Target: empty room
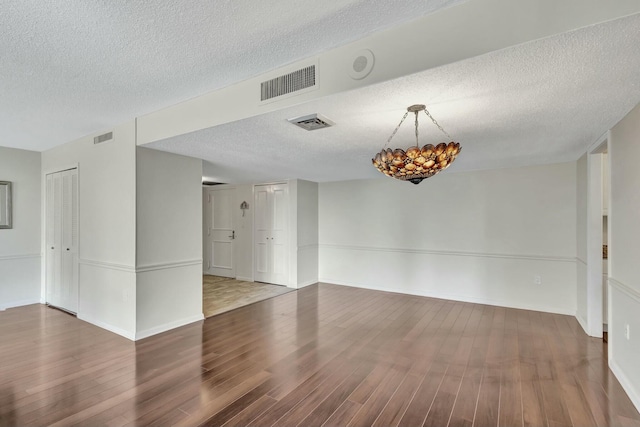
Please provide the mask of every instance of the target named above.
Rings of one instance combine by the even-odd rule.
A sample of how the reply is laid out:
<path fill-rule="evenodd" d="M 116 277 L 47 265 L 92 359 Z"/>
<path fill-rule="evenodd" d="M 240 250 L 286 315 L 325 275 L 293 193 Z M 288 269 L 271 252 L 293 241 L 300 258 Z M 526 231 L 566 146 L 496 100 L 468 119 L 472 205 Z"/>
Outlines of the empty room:
<path fill-rule="evenodd" d="M 10 0 L 0 6 L 0 426 L 640 426 L 640 196 L 640 3 L 630 0 L 542 0 L 274 1 L 30 2 Z"/>

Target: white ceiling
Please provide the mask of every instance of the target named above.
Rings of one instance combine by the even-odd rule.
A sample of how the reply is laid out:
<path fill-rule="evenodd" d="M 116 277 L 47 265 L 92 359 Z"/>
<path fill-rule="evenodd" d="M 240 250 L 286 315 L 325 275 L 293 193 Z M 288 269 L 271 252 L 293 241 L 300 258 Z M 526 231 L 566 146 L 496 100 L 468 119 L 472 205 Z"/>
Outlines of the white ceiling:
<path fill-rule="evenodd" d="M 475 170 L 573 161 L 640 101 L 640 14 L 503 50 L 380 84 L 327 97 L 301 105 L 153 143 L 149 147 L 205 159 L 205 176 L 210 180 L 221 182 L 271 181 L 287 178 L 299 178 L 314 181 L 346 180 L 382 176 L 370 164 L 371 157 L 382 148 L 409 104 L 426 103 L 435 117 L 448 132 L 463 145 L 463 151 L 449 171 Z M 310 132 L 292 126 L 285 119 L 316 112 L 321 113 L 336 122 L 336 127 Z M 392 148 L 414 145 L 412 122 L 408 119 L 392 142 Z M 421 144 L 443 140 L 435 127 L 421 115 Z"/>
<path fill-rule="evenodd" d="M 249 182 L 299 178 L 318 181 L 382 177 L 370 164 L 370 158 L 382 147 L 408 105 L 425 102 L 442 125 L 463 145 L 463 152 L 448 171 L 473 170 L 572 161 L 640 101 L 640 14 L 484 55 L 373 86 L 331 96 L 297 106 L 153 143 L 150 147 L 205 159 L 206 178 L 222 182 Z M 0 4 L 0 145 L 40 151 L 95 132 L 99 132 L 142 115 L 339 46 L 386 28 L 464 1 L 460 0 L 328 0 L 324 2 L 281 0 L 277 2 L 156 0 L 152 6 L 141 0 L 107 2 L 4 0 Z M 317 112 L 337 122 L 333 128 L 308 133 L 288 123 L 285 119 Z M 392 147 L 406 147 L 414 143 L 410 120 L 392 142 Z M 421 144 L 441 141 L 436 129 L 421 117 Z"/>
<path fill-rule="evenodd" d="M 267 1 L 243 0 L 156 0 L 152 2 L 140 0 L 115 1 L 55 0 L 2 0 L 0 7 L 0 145 L 33 150 L 44 150 L 88 134 L 105 130 L 136 117 L 248 78 L 363 37 L 369 34 L 456 3 L 462 0 L 289 0 Z"/>

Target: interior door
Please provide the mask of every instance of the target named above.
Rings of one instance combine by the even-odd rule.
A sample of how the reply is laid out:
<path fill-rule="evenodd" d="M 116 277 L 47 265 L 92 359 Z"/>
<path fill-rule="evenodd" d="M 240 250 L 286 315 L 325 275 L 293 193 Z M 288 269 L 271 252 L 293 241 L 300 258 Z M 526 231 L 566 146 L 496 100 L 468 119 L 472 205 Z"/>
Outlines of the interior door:
<path fill-rule="evenodd" d="M 61 239 L 62 232 L 61 227 L 61 218 L 62 182 L 60 174 L 49 174 L 46 178 L 46 266 L 46 302 L 55 306 L 60 306 L 61 304 Z"/>
<path fill-rule="evenodd" d="M 78 178 L 77 169 L 46 175 L 46 249 L 46 299 L 49 304 L 63 309 L 77 314 L 78 306 Z"/>
<path fill-rule="evenodd" d="M 61 204 L 62 210 L 62 231 L 60 252 L 61 262 L 61 286 L 60 291 L 61 303 L 60 307 L 77 314 L 78 306 L 78 191 L 78 178 L 77 169 L 62 172 L 62 200 Z"/>
<path fill-rule="evenodd" d="M 270 241 L 271 251 L 271 278 L 270 283 L 283 285 L 287 285 L 288 271 L 288 259 L 287 230 L 288 226 L 287 217 L 287 210 L 288 206 L 287 199 L 287 184 L 276 184 L 271 186 L 271 237 Z"/>
<path fill-rule="evenodd" d="M 234 246 L 235 234 L 233 223 L 233 210 L 235 191 L 234 189 L 211 189 L 209 192 L 208 202 L 210 205 L 208 210 L 210 214 L 208 236 L 209 243 L 208 248 L 208 272 L 214 275 L 226 277 L 235 278 Z"/>
<path fill-rule="evenodd" d="M 254 254 L 255 260 L 254 277 L 256 281 L 271 283 L 270 253 L 269 244 L 271 233 L 271 215 L 269 198 L 270 186 L 256 186 L 254 189 L 254 203 L 255 207 L 254 220 L 254 239 L 255 245 Z"/>
<path fill-rule="evenodd" d="M 256 281 L 282 285 L 287 285 L 288 279 L 288 238 L 287 234 L 288 220 L 287 210 L 288 204 L 288 184 L 257 185 L 254 189 L 255 215 L 254 224 L 254 253 L 255 257 L 254 276 Z"/>

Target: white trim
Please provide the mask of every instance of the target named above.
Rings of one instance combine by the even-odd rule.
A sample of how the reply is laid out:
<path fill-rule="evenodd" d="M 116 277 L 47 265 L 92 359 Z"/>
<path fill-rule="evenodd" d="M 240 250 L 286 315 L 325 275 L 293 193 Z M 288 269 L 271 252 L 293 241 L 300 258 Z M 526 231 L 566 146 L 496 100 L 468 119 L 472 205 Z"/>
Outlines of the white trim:
<path fill-rule="evenodd" d="M 316 280 L 311 280 L 309 281 L 300 283 L 297 285 L 297 289 L 298 289 L 309 286 L 315 284 L 316 284 L 320 281 Z"/>
<path fill-rule="evenodd" d="M 413 289 L 409 290 L 400 288 L 374 287 L 368 285 L 355 283 L 352 282 L 348 283 L 328 278 L 320 277 L 319 282 L 344 286 L 354 287 L 400 294 L 413 295 L 441 299 L 479 304 L 528 310 L 575 316 L 575 312 L 563 308 L 553 307 L 546 305 L 540 306 L 532 304 L 512 304 L 506 305 L 504 302 L 490 299 L 470 297 L 463 295 L 440 293 L 417 292 Z"/>
<path fill-rule="evenodd" d="M 121 264 L 100 261 L 87 259 L 79 259 L 79 264 L 84 265 L 114 270 L 123 271 L 131 273 L 136 273 L 136 268 L 133 266 Z"/>
<path fill-rule="evenodd" d="M 124 337 L 132 341 L 135 341 L 135 334 L 131 332 L 96 319 L 94 319 L 78 314 L 77 317 L 78 319 L 94 325 L 101 328 L 109 331 L 116 334 Z"/>
<path fill-rule="evenodd" d="M 634 289 L 630 287 L 611 277 L 609 277 L 608 280 L 609 285 L 615 288 L 636 301 L 640 303 L 640 293 Z"/>
<path fill-rule="evenodd" d="M 187 260 L 181 261 L 151 264 L 143 265 L 136 267 L 135 271 L 138 273 L 148 272 L 153 271 L 167 269 L 178 268 L 197 265 L 202 265 L 203 261 L 202 259 L 195 259 L 191 260 Z"/>
<path fill-rule="evenodd" d="M 527 254 L 504 254 L 492 253 L 472 252 L 450 251 L 423 249 L 380 247 L 356 246 L 350 245 L 318 244 L 319 248 L 350 250 L 363 251 L 388 252 L 419 254 L 446 255 L 453 256 L 478 257 L 510 259 L 535 260 L 543 261 L 566 262 L 574 263 L 577 259 L 576 257 L 560 256 L 529 255 Z"/>
<path fill-rule="evenodd" d="M 35 304 L 39 304 L 41 303 L 40 298 L 31 298 L 27 299 L 19 300 L 15 301 L 11 301 L 3 304 L 0 304 L 0 311 L 3 311 L 7 309 L 29 305 Z"/>
<path fill-rule="evenodd" d="M 12 255 L 0 256 L 0 261 L 6 261 L 15 260 L 28 259 L 39 258 L 43 255 L 39 254 L 15 254 L 17 255 Z"/>
<path fill-rule="evenodd" d="M 613 358 L 610 358 L 609 367 L 634 405 L 636 410 L 640 411 L 640 391 L 637 390 L 633 382 L 624 374 L 624 370 L 619 366 Z"/>
<path fill-rule="evenodd" d="M 135 333 L 135 339 L 136 341 L 164 332 L 186 325 L 197 321 L 204 320 L 204 316 L 201 312 L 201 314 L 170 322 L 142 331 Z"/>
<path fill-rule="evenodd" d="M 601 154 L 601 152 L 595 151 L 600 149 L 604 142 L 608 140 L 609 138 L 609 130 L 607 130 L 590 145 L 586 152 L 588 154 Z M 583 156 L 581 154 L 578 158 L 578 159 Z"/>
<path fill-rule="evenodd" d="M 587 262 L 578 257 L 576 257 L 577 262 L 581 263 L 586 266 L 587 264 Z"/>
<path fill-rule="evenodd" d="M 239 281 L 252 282 L 254 282 L 253 278 L 240 276 L 236 276 L 236 278 L 235 279 Z"/>
<path fill-rule="evenodd" d="M 75 169 L 79 169 L 79 164 L 77 161 L 76 163 L 72 163 L 69 165 L 58 167 L 54 169 L 50 169 L 43 172 L 43 176 L 46 180 L 46 176 L 49 175 L 56 173 L 62 172 Z"/>
<path fill-rule="evenodd" d="M 151 264 L 144 265 L 136 267 L 128 265 L 85 259 L 80 259 L 79 262 L 82 265 L 92 266 L 102 268 L 128 272 L 131 273 L 140 273 L 159 270 L 184 267 L 198 265 L 202 265 L 202 259 L 187 260 L 174 262 Z"/>
<path fill-rule="evenodd" d="M 584 332 L 588 335 L 589 335 L 588 327 L 587 326 L 587 322 L 577 313 L 576 312 L 575 317 L 576 319 L 582 328 Z"/>

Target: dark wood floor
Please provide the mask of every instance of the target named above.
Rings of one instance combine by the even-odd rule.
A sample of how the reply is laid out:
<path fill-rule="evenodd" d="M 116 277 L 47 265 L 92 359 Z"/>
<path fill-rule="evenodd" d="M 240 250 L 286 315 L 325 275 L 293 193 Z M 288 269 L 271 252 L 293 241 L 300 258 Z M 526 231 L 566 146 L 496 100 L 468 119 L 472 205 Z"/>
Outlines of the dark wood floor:
<path fill-rule="evenodd" d="M 107 426 L 129 425 L 324 426 L 521 426 L 640 426 L 640 416 L 607 367 L 606 350 L 601 340 L 586 337 L 573 317 L 324 285 L 315 285 L 134 343 L 60 312 L 35 305 L 0 312 L 0 425 Z"/>

